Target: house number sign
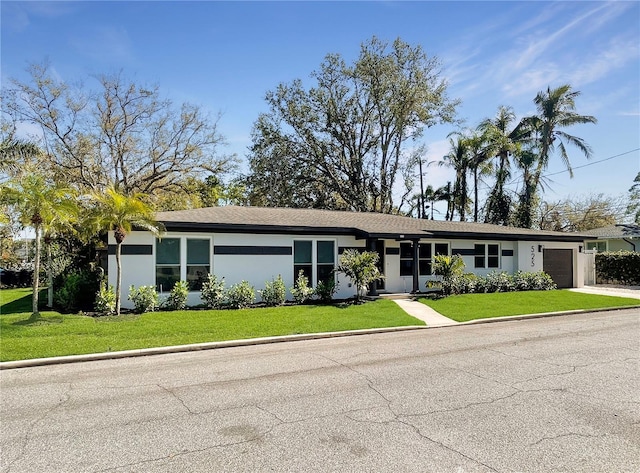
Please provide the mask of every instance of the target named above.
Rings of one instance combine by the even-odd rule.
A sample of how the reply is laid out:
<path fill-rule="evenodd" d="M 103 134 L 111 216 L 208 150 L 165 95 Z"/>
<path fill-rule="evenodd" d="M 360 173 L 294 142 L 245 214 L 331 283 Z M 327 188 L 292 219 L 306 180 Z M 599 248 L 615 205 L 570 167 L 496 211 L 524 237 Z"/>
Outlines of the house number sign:
<path fill-rule="evenodd" d="M 531 247 L 531 266 L 532 268 L 535 267 L 535 255 L 536 257 L 535 247 L 533 244 Z"/>

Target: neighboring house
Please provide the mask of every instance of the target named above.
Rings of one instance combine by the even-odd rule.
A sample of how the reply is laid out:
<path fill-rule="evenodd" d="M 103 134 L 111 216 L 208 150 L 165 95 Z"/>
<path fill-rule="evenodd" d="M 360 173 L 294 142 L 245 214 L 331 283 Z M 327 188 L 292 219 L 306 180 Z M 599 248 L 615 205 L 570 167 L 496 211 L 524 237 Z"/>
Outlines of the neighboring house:
<path fill-rule="evenodd" d="M 424 289 L 427 281 L 435 279 L 432 272 L 433 255 L 461 255 L 468 271 L 482 276 L 493 271 L 547 271 L 560 287 L 582 287 L 584 274 L 582 248 L 585 235 L 523 229 L 484 224 L 427 220 L 383 214 L 304 209 L 271 208 L 227 206 L 158 213 L 156 218 L 166 226 L 166 232 L 159 240 L 146 231 L 134 231 L 126 237 L 122 248 L 123 278 L 124 297 L 129 286 L 154 285 L 163 293 L 167 293 L 177 280 L 186 280 L 192 288 L 188 304 L 198 304 L 199 289 L 208 272 L 224 278 L 228 286 L 247 279 L 256 289 L 264 289 L 264 283 L 281 275 L 287 287 L 292 287 L 299 270 L 304 270 L 314 288 L 319 280 L 335 277 L 339 285 L 336 298 L 347 298 L 355 295 L 355 289 L 345 275 L 332 273 L 344 249 L 374 250 L 380 255 L 380 268 L 385 277 L 371 292 L 417 292 Z M 115 243 L 112 231 L 109 235 L 109 276 L 111 285 L 115 279 Z"/>
<path fill-rule="evenodd" d="M 598 252 L 611 251 L 633 251 L 640 252 L 640 226 L 633 224 L 618 224 L 583 232 L 587 236 L 584 241 L 586 250 L 597 250 Z"/>

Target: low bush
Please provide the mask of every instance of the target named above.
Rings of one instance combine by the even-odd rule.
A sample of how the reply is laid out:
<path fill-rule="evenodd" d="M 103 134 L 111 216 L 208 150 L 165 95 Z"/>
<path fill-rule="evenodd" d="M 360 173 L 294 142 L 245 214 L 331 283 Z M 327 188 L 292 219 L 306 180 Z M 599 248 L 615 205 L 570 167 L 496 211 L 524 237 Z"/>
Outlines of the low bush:
<path fill-rule="evenodd" d="M 76 271 L 63 275 L 58 276 L 54 282 L 54 303 L 57 308 L 63 312 L 70 313 L 74 313 L 80 310 L 89 311 L 94 308 L 96 294 L 99 289 L 99 278 L 96 272 L 87 271 Z"/>
<path fill-rule="evenodd" d="M 323 303 L 331 303 L 334 295 L 338 288 L 338 287 L 333 277 L 331 277 L 327 280 L 318 282 L 314 292 L 315 296 Z"/>
<path fill-rule="evenodd" d="M 231 286 L 226 293 L 226 301 L 229 307 L 235 309 L 240 309 L 248 307 L 255 302 L 255 291 L 248 281 L 244 280 L 239 283 Z"/>
<path fill-rule="evenodd" d="M 277 279 L 270 281 L 265 282 L 265 289 L 257 291 L 260 295 L 262 302 L 269 306 L 277 306 L 281 305 L 285 302 L 286 298 L 286 287 L 282 278 L 280 274 Z"/>
<path fill-rule="evenodd" d="M 303 270 L 300 270 L 294 286 L 290 288 L 290 291 L 295 300 L 298 304 L 302 304 L 311 298 L 314 293 L 313 288 L 309 287 L 309 280 L 305 275 Z"/>
<path fill-rule="evenodd" d="M 141 286 L 137 289 L 132 285 L 129 290 L 128 299 L 134 303 L 136 313 L 154 312 L 159 307 L 159 301 L 158 294 L 154 286 Z"/>
<path fill-rule="evenodd" d="M 116 297 L 113 285 L 107 285 L 106 281 L 102 281 L 99 289 L 96 294 L 94 306 L 94 310 L 100 315 L 106 316 L 115 314 Z"/>
<path fill-rule="evenodd" d="M 188 285 L 186 281 L 178 281 L 171 290 L 169 296 L 162 306 L 170 310 L 183 310 L 186 306 L 188 295 Z"/>
<path fill-rule="evenodd" d="M 493 272 L 483 277 L 471 273 L 459 274 L 442 281 L 443 293 L 450 294 L 487 293 L 520 291 L 543 290 L 552 290 L 557 288 L 551 277 L 542 271 L 538 272 L 522 272 L 520 271 L 515 274 L 511 275 L 505 272 Z"/>
<path fill-rule="evenodd" d="M 218 309 L 223 307 L 225 302 L 225 282 L 224 278 L 218 280 L 217 276 L 208 273 L 207 280 L 203 282 L 201 292 L 201 298 L 207 308 L 214 309 Z"/>

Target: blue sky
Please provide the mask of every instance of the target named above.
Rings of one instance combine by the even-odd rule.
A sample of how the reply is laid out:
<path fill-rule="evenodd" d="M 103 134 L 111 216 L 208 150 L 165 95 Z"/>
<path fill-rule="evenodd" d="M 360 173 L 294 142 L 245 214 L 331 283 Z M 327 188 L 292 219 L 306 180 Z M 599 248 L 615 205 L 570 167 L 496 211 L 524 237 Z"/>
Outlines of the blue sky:
<path fill-rule="evenodd" d="M 576 177 L 570 180 L 559 159 L 554 159 L 548 171 L 553 180 L 544 198 L 551 200 L 591 193 L 625 195 L 640 167 L 640 2 L 13 2 L 1 1 L 1 78 L 3 86 L 13 77 L 24 80 L 27 63 L 47 60 L 62 79 L 93 81 L 89 75 L 119 71 L 141 83 L 160 85 L 161 92 L 177 103 L 187 101 L 199 104 L 212 113 L 222 112 L 219 128 L 229 144 L 223 151 L 243 158 L 250 143 L 251 126 L 260 112 L 267 111 L 263 95 L 280 83 L 299 78 L 311 86 L 310 75 L 328 53 L 340 53 L 349 61 L 357 56 L 360 44 L 374 35 L 390 41 L 398 37 L 440 58 L 451 96 L 462 100 L 458 115 L 471 127 L 494 115 L 499 105 L 511 105 L 520 117 L 534 112 L 533 99 L 538 91 L 567 83 L 583 93 L 577 103 L 579 112 L 596 116 L 599 124 L 574 127 L 566 130 L 585 139 L 593 148 L 592 166 L 577 150 L 569 150 Z M 455 129 L 450 125 L 427 129 L 423 141 L 429 146 L 428 159 L 439 160 L 447 151 L 446 135 Z M 427 183 L 438 186 L 453 178 L 452 171 L 435 166 L 428 169 Z"/>

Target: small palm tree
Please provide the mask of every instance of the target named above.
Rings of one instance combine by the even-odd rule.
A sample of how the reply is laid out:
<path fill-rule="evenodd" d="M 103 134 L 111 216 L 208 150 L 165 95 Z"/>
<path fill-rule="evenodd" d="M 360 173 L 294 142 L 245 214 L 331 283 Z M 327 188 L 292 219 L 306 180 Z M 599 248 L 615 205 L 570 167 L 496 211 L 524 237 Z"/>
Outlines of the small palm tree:
<path fill-rule="evenodd" d="M 32 318 L 36 320 L 39 316 L 38 301 L 40 263 L 41 255 L 41 238 L 44 232 L 55 226 L 71 223 L 77 217 L 78 211 L 73 190 L 48 182 L 44 176 L 29 172 L 19 179 L 9 181 L 2 189 L 2 200 L 15 208 L 23 225 L 33 227 L 35 234 L 35 255 L 33 280 Z"/>
<path fill-rule="evenodd" d="M 158 235 L 164 231 L 163 225 L 155 220 L 153 209 L 143 201 L 141 193 L 129 196 L 120 193 L 113 187 L 103 193 L 95 193 L 91 196 L 94 203 L 88 220 L 90 228 L 95 232 L 114 231 L 114 236 L 116 243 L 116 263 L 117 267 L 116 290 L 116 315 L 120 315 L 121 297 L 122 266 L 121 259 L 121 246 L 127 234 L 135 228 L 146 230 Z"/>

